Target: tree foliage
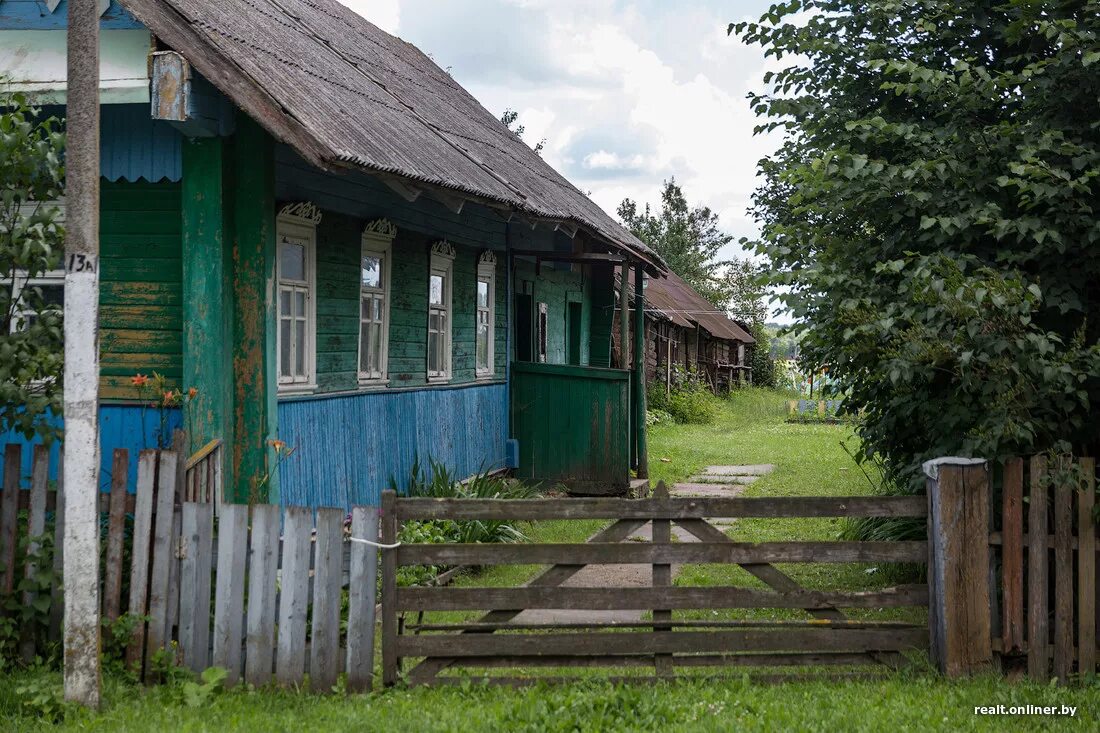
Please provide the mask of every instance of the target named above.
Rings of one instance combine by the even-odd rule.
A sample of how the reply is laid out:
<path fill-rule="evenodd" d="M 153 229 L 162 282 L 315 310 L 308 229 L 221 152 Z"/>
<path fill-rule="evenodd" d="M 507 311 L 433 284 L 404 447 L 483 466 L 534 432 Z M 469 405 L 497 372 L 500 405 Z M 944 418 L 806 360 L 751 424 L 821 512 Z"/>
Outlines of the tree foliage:
<path fill-rule="evenodd" d="M 519 113 L 511 108 L 507 108 L 502 115 L 500 119 L 503 124 L 518 138 L 522 141 L 526 129 L 524 125 L 519 122 Z M 546 144 L 547 140 L 544 138 L 531 148 L 535 153 L 540 155 Z"/>
<path fill-rule="evenodd" d="M 729 294 L 722 277 L 722 270 L 731 263 L 719 259 L 720 249 L 732 241 L 732 237 L 720 229 L 717 214 L 704 205 L 690 206 L 681 188 L 673 178 L 664 182 L 660 210 L 654 213 L 648 204 L 640 212 L 636 202 L 628 198 L 621 201 L 617 213 L 624 226 L 661 256 L 671 269 L 686 281 L 699 293 L 718 308 L 725 308 Z"/>
<path fill-rule="evenodd" d="M 22 95 L 14 94 L 0 98 L 0 432 L 15 430 L 28 437 L 37 433 L 46 438 L 54 437 L 55 429 L 48 415 L 61 413 L 63 337 L 60 309 L 46 300 L 41 288 L 27 283 L 60 266 L 64 236 L 59 207 L 52 203 L 62 196 L 64 171 L 61 156 L 64 140 L 57 118 L 40 119 L 38 111 L 29 107 Z"/>
<path fill-rule="evenodd" d="M 758 22 L 731 24 L 729 31 L 788 66 L 764 76 L 765 90 L 749 99 L 763 122 L 757 130 L 778 130 L 785 136 L 780 150 L 760 163 L 764 182 L 754 196 L 754 213 L 763 230 L 759 250 L 769 256 L 793 313 L 803 325 L 802 359 L 828 370 L 853 405 L 867 409 L 861 430 L 866 454 L 880 454 L 892 469 L 912 476 L 918 461 L 941 453 L 992 457 L 1050 449 L 1067 441 L 1080 450 L 1095 445 L 1098 424 L 1089 413 L 1100 392 L 1096 343 L 1100 330 L 1100 232 L 1095 209 L 1100 169 L 1100 3 L 1095 0 L 909 0 L 795 0 L 773 6 Z"/>

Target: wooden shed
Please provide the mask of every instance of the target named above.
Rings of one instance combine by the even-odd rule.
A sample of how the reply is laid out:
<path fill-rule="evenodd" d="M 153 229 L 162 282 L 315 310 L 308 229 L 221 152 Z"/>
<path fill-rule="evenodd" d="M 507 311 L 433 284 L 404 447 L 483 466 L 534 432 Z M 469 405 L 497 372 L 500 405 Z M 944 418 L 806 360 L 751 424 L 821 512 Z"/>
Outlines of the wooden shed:
<path fill-rule="evenodd" d="M 645 304 L 644 372 L 647 385 L 658 383 L 668 388 L 674 382 L 678 369 L 700 375 L 716 394 L 725 393 L 738 385 L 751 384 L 752 377 L 749 359 L 755 340 L 746 329 L 704 298 L 681 277 L 669 271 L 663 278 L 647 278 L 644 286 Z M 615 341 L 615 363 L 629 369 L 632 364 L 630 356 L 623 361 L 617 337 Z"/>

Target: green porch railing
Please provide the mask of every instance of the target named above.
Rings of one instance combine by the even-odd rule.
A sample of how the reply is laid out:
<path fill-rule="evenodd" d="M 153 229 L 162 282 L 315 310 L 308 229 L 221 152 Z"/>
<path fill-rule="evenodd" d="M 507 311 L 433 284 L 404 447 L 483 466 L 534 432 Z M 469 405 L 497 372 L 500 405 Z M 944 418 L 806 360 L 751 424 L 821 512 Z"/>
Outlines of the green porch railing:
<path fill-rule="evenodd" d="M 519 441 L 519 465 L 516 476 L 529 481 L 564 483 L 572 492 L 587 494 L 619 494 L 629 489 L 630 475 L 630 372 L 624 370 L 566 365 L 516 362 L 512 366 L 512 415 L 513 435 Z"/>

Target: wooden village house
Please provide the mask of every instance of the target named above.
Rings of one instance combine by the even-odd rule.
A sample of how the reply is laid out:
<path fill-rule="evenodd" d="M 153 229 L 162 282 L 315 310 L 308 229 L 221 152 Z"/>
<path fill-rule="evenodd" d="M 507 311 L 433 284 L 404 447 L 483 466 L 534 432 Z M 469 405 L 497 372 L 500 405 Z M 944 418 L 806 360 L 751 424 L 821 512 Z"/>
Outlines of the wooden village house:
<path fill-rule="evenodd" d="M 659 258 L 541 159 L 420 50 L 380 30 L 334 0 L 111 0 L 101 18 L 101 436 L 104 482 L 109 480 L 112 448 L 130 448 L 132 475 L 138 449 L 156 446 L 163 426 L 132 378 L 158 372 L 174 387 L 198 390 L 188 407 L 168 410 L 166 425 L 190 430 L 190 451 L 221 444 L 226 500 L 264 499 L 311 507 L 373 503 L 392 479 L 403 486 L 415 461 L 437 460 L 459 477 L 508 467 L 527 479 L 567 482 L 580 492 L 625 489 L 645 438 L 635 374 L 612 366 L 612 331 L 622 271 L 649 275 L 651 292 L 666 270 Z M 64 116 L 65 3 L 0 0 L 0 68 L 50 113 Z M 686 330 L 696 322 L 718 337 L 702 317 L 671 315 L 666 320 Z M 282 444 L 294 452 L 280 461 Z"/>
<path fill-rule="evenodd" d="M 644 286 L 644 372 L 646 385 L 660 384 L 667 390 L 675 383 L 677 376 L 690 373 L 701 377 L 715 394 L 725 393 L 737 385 L 751 384 L 752 374 L 749 359 L 755 340 L 743 326 L 715 307 L 675 273 L 669 272 L 666 277 L 646 280 Z M 628 346 L 625 360 L 620 347 L 618 328 L 613 330 L 613 365 L 633 366 L 633 350 Z M 628 292 L 634 292 L 632 280 Z M 615 312 L 618 319 L 621 309 Z"/>

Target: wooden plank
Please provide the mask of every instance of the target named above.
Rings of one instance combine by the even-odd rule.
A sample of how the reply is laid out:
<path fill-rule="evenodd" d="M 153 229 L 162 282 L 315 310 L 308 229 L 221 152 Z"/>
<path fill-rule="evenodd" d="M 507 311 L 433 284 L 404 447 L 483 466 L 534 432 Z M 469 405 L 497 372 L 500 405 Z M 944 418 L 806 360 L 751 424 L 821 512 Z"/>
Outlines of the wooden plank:
<path fill-rule="evenodd" d="M 396 552 L 392 549 L 384 549 L 382 553 L 382 681 L 384 686 L 392 686 L 397 683 L 400 671 L 400 660 L 397 654 L 398 631 L 397 626 L 397 609 L 399 601 L 397 594 L 396 573 Z M 381 535 L 383 544 L 393 544 L 397 542 L 398 520 L 396 508 L 396 495 L 392 490 L 382 491 L 381 512 Z"/>
<path fill-rule="evenodd" d="M 150 559 L 153 525 L 153 506 L 156 474 L 157 450 L 144 450 L 139 453 L 131 557 L 131 570 L 129 600 L 127 612 L 132 617 L 143 617 L 147 615 Z M 146 623 L 140 622 L 135 624 L 133 636 L 127 650 L 127 665 L 142 672 L 146 635 Z"/>
<path fill-rule="evenodd" d="M 46 508 L 46 500 L 49 470 L 49 447 L 41 444 L 33 446 L 32 471 L 27 522 L 27 553 L 24 565 L 24 577 L 35 583 L 38 575 L 37 557 L 41 546 L 40 541 L 45 532 Z M 29 625 L 23 629 L 20 647 L 21 656 L 25 664 L 33 664 L 36 654 L 35 629 Z M 22 603 L 24 607 L 32 607 L 37 597 L 37 592 L 26 589 L 22 595 Z"/>
<path fill-rule="evenodd" d="M 787 575 L 770 564 L 762 563 L 745 563 L 740 566 L 755 577 L 774 589 L 781 592 L 795 592 L 801 590 L 801 586 Z M 705 542 L 733 542 L 722 531 L 702 520 L 682 520 L 677 524 L 697 538 Z M 816 618 L 836 620 L 842 620 L 846 618 L 845 614 L 837 609 L 832 607 L 822 608 L 815 607 L 803 609 Z"/>
<path fill-rule="evenodd" d="M 702 652 L 772 652 L 805 651 L 827 652 L 838 651 L 902 651 L 926 648 L 928 639 L 925 629 L 903 629 L 787 629 L 780 631 L 754 630 L 716 631 L 640 632 L 513 634 L 404 635 L 398 638 L 398 655 L 417 656 L 483 657 L 497 655 L 570 655 L 581 649 L 590 654 L 668 654 Z"/>
<path fill-rule="evenodd" d="M 1030 472 L 1028 527 L 1029 541 L 1028 564 L 1028 673 L 1032 680 L 1043 682 L 1049 679 L 1048 661 L 1044 652 L 1048 642 L 1047 575 L 1048 548 L 1047 541 L 1047 515 L 1046 458 L 1040 455 L 1031 457 Z"/>
<path fill-rule="evenodd" d="M 1003 648 L 1011 653 L 1017 653 L 1024 648 L 1023 555 L 1023 459 L 1011 457 L 1004 462 L 1002 501 L 1002 584 L 1003 592 L 1002 615 L 1003 622 L 1002 635 Z"/>
<path fill-rule="evenodd" d="M 186 473 L 183 459 L 186 455 L 189 443 L 186 432 L 178 429 L 173 432 L 173 450 L 178 457 L 176 468 L 175 499 L 174 499 L 171 554 L 169 560 L 169 577 L 167 602 L 168 614 L 166 621 L 167 634 L 171 639 L 173 629 L 177 628 L 179 620 L 180 560 L 180 550 L 179 545 L 182 529 L 181 504 Z"/>
<path fill-rule="evenodd" d="M 305 671 L 305 651 L 310 555 L 310 544 L 312 528 L 312 511 L 305 507 L 288 507 L 285 512 L 280 575 L 280 595 L 276 665 L 276 680 L 285 686 L 301 684 Z"/>
<path fill-rule="evenodd" d="M 1063 684 L 1068 683 L 1073 667 L 1074 652 L 1073 639 L 1074 628 L 1073 569 L 1073 551 L 1071 546 L 1073 514 L 1073 500 L 1077 487 L 1061 479 L 1054 488 L 1055 558 L 1054 641 L 1053 675 Z M 1067 471 L 1071 465 L 1068 459 L 1060 459 L 1060 468 Z"/>
<path fill-rule="evenodd" d="M 248 505 L 226 504 L 219 508 L 213 643 L 213 665 L 227 670 L 226 684 L 233 685 L 239 681 L 241 673 L 244 597 L 248 543 Z"/>
<path fill-rule="evenodd" d="M 157 489 L 155 501 L 154 531 L 152 542 L 151 572 L 149 583 L 149 602 L 148 606 L 149 626 L 146 641 L 146 658 L 150 659 L 159 649 L 167 648 L 170 638 L 170 631 L 167 627 L 169 594 L 170 566 L 173 557 L 174 539 L 172 535 L 175 501 L 177 454 L 171 451 L 160 451 L 157 475 Z"/>
<path fill-rule="evenodd" d="M 817 619 L 787 620 L 753 619 L 711 620 L 666 620 L 660 625 L 675 629 L 694 628 L 928 628 L 921 624 L 896 621 L 875 621 L 853 620 L 834 621 Z M 607 621 L 548 623 L 495 623 L 483 622 L 447 623 L 411 623 L 404 626 L 404 631 L 418 633 L 433 631 L 465 631 L 476 632 L 506 630 L 513 631 L 536 630 L 566 630 L 589 629 L 597 630 L 620 629 L 653 629 L 654 623 L 645 621 L 621 622 Z"/>
<path fill-rule="evenodd" d="M 15 587 L 15 565 L 17 542 L 17 521 L 19 496 L 21 492 L 20 481 L 22 450 L 20 444 L 8 443 L 5 449 L 3 494 L 0 498 L 0 570 L 3 574 L 2 595 L 10 595 Z"/>
<path fill-rule="evenodd" d="M 343 546 L 343 523 L 345 511 L 335 508 L 318 508 L 316 519 L 313 584 L 313 605 L 311 625 L 310 670 L 310 690 L 317 692 L 330 692 L 336 683 L 340 667 L 339 653 Z"/>
<path fill-rule="evenodd" d="M 1084 478 L 1084 484 L 1077 496 L 1078 506 L 1078 597 L 1077 615 L 1078 629 L 1078 673 L 1083 676 L 1093 675 L 1096 670 L 1097 629 L 1096 608 L 1097 591 L 1096 552 L 1096 527 L 1093 515 L 1095 500 L 1095 458 L 1080 458 L 1080 465 Z"/>
<path fill-rule="evenodd" d="M 63 574 L 64 554 L 63 550 L 65 525 L 64 520 L 64 446 L 59 449 L 56 489 L 54 493 L 55 506 L 54 511 L 54 554 L 53 563 L 54 575 L 50 619 L 50 639 L 60 639 L 64 613 L 63 592 L 64 583 Z"/>
<path fill-rule="evenodd" d="M 397 565 L 474 565 L 478 566 L 508 564 L 604 564 L 657 563 L 690 564 L 717 563 L 774 563 L 926 562 L 928 547 L 925 541 L 894 541 L 872 542 L 848 541 L 744 543 L 722 542 L 673 543 L 509 544 L 467 544 L 405 545 L 397 549 Z"/>
<path fill-rule="evenodd" d="M 886 665 L 892 667 L 902 667 L 906 662 L 905 656 L 894 652 L 876 652 L 874 657 L 867 653 L 851 652 L 782 652 L 778 653 L 756 653 L 669 655 L 674 667 L 701 667 L 720 666 L 743 667 L 793 667 Z M 541 668 L 586 668 L 651 666 L 652 656 L 645 654 L 628 654 L 624 655 L 578 655 L 498 656 L 464 660 L 469 668 L 501 668 L 518 667 Z"/>
<path fill-rule="evenodd" d="M 213 535 L 213 517 L 212 506 L 208 503 L 184 502 L 181 508 L 181 522 L 180 615 L 179 640 L 184 665 L 199 674 L 209 666 L 210 624 L 211 559 Z"/>
<path fill-rule="evenodd" d="M 663 518 L 652 521 L 650 548 L 662 544 L 668 547 L 671 542 L 671 522 Z M 653 588 L 664 588 L 672 585 L 672 575 L 670 562 L 654 562 L 651 568 L 651 584 Z M 652 610 L 653 628 L 654 632 L 669 631 L 672 627 L 666 623 L 672 620 L 672 610 L 665 608 L 656 608 Z M 673 670 L 670 655 L 656 655 L 654 659 L 655 673 L 662 676 L 671 675 Z M 661 499 L 667 499 L 669 495 L 667 487 L 662 480 L 654 490 L 654 498 Z"/>
<path fill-rule="evenodd" d="M 397 518 L 401 521 L 419 519 L 450 519 L 455 520 L 486 519 L 539 521 L 573 519 L 697 519 L 723 517 L 757 518 L 816 517 L 927 517 L 927 507 L 924 497 L 767 497 L 640 499 L 603 498 L 540 499 L 524 500 L 401 498 L 396 501 Z"/>
<path fill-rule="evenodd" d="M 378 548 L 364 543 L 352 542 L 350 548 L 349 593 L 349 609 L 347 635 L 347 687 L 349 692 L 371 691 L 374 663 L 375 612 L 378 561 Z M 377 542 L 379 534 L 378 512 L 372 507 L 358 506 L 352 508 L 352 537 Z"/>
<path fill-rule="evenodd" d="M 823 683 L 835 685 L 853 682 L 863 682 L 881 680 L 891 673 L 887 670 L 867 670 L 848 672 L 827 671 L 804 673 L 739 674 L 737 680 L 747 679 L 753 685 L 764 685 L 800 683 Z M 447 676 L 438 678 L 430 684 L 468 688 L 473 687 L 504 686 L 520 689 L 537 686 L 572 684 L 584 684 L 590 681 L 591 677 L 573 676 L 530 676 L 526 677 L 488 676 L 479 678 L 467 676 Z M 668 684 L 668 678 L 657 676 L 607 676 L 599 678 L 604 684 L 618 685 Z M 693 681 L 717 684 L 729 683 L 731 675 L 716 673 L 692 677 Z"/>
<path fill-rule="evenodd" d="M 107 531 L 106 567 L 103 606 L 105 615 L 109 622 L 116 620 L 121 612 L 121 596 L 125 534 L 125 520 L 129 455 L 127 449 L 115 449 L 112 458 L 111 484 Z"/>
<path fill-rule="evenodd" d="M 279 539 L 279 506 L 265 504 L 252 507 L 252 523 L 249 553 L 248 594 L 246 637 L 245 681 L 257 687 L 268 683 L 271 679 L 274 654 L 276 602 L 276 587 Z"/>
<path fill-rule="evenodd" d="M 620 520 L 597 532 L 589 538 L 588 542 L 599 543 L 608 543 L 621 542 L 646 524 L 646 520 Z M 562 584 L 585 567 L 581 564 L 559 564 L 549 568 L 528 582 L 527 586 L 555 587 Z M 410 679 L 414 682 L 423 682 L 431 679 L 455 660 L 447 658 L 434 658 L 424 660 L 410 671 Z M 492 611 L 482 617 L 480 621 L 497 623 L 509 621 L 522 613 L 522 606 L 512 609 L 501 609 Z M 385 646 L 383 646 L 383 657 L 385 654 Z"/>
<path fill-rule="evenodd" d="M 406 587 L 396 589 L 396 610 L 426 611 L 524 608 L 606 610 L 647 610 L 655 607 L 677 609 L 758 608 L 794 608 L 811 609 L 922 606 L 927 604 L 927 588 L 922 585 L 908 585 L 879 591 L 841 592 L 802 589 L 778 592 L 739 587 L 675 587 L 664 588 L 630 587 L 590 588 L 579 587 L 457 588 Z"/>

